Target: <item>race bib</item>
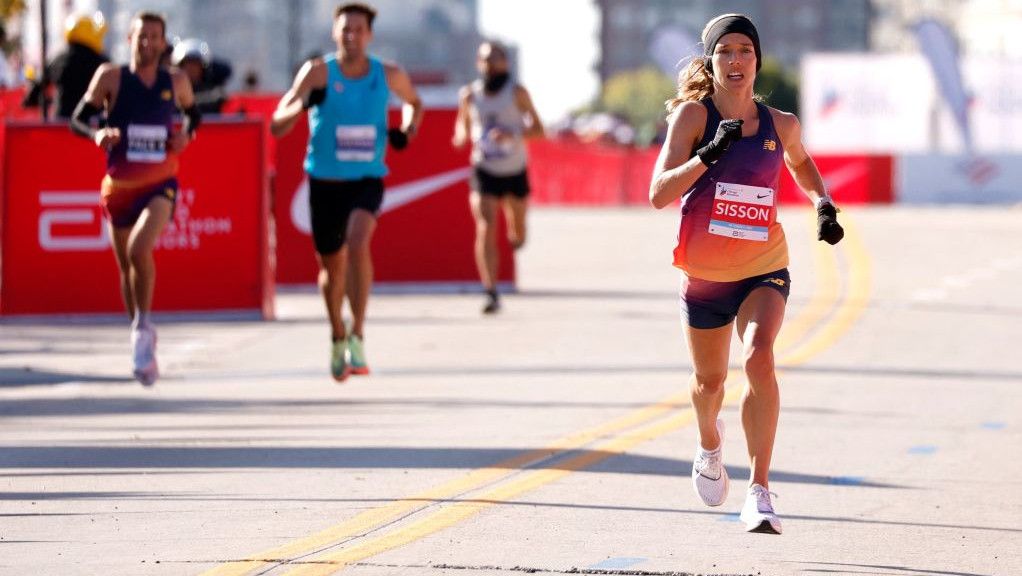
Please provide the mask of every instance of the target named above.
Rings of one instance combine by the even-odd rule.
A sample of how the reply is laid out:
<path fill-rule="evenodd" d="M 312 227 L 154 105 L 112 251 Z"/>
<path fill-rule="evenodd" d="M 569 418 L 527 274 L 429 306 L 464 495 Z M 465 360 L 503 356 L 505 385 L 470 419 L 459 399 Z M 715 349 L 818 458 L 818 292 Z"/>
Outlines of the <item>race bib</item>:
<path fill-rule="evenodd" d="M 162 163 L 167 157 L 166 149 L 168 137 L 167 127 L 162 125 L 145 125 L 129 124 L 127 128 L 127 146 L 126 157 L 128 161 L 148 163 Z"/>
<path fill-rule="evenodd" d="M 489 160 L 493 160 L 502 159 L 510 156 L 514 148 L 514 141 L 507 139 L 503 141 L 499 141 L 493 136 L 491 131 L 487 130 L 480 143 L 481 150 L 483 154 L 484 159 Z"/>
<path fill-rule="evenodd" d="M 372 162 L 376 156 L 376 147 L 377 131 L 375 125 L 363 125 L 361 126 L 337 126 L 336 131 L 336 157 L 338 161 L 359 162 Z"/>
<path fill-rule="evenodd" d="M 775 191 L 769 188 L 718 182 L 715 191 L 708 231 L 712 234 L 745 240 L 764 241 L 768 240 L 768 231 L 775 200 Z"/>

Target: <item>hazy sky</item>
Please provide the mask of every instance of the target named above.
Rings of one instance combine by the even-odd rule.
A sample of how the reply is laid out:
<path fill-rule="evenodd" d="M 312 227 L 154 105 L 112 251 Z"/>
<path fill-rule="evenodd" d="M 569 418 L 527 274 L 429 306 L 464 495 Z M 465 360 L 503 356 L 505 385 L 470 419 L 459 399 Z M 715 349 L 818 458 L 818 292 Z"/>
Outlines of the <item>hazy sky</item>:
<path fill-rule="evenodd" d="M 480 0 L 479 6 L 481 31 L 484 35 L 493 37 L 519 48 L 519 62 L 520 80 L 531 93 L 540 116 L 547 122 L 560 118 L 569 111 L 589 102 L 597 92 L 598 80 L 594 67 L 598 54 L 598 16 L 592 0 Z"/>

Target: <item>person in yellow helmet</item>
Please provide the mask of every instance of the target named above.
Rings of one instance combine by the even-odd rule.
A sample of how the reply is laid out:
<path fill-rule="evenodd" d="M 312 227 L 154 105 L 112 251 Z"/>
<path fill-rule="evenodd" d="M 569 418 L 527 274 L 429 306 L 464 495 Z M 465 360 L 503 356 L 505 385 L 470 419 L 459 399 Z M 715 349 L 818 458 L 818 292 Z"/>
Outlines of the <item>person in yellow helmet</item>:
<path fill-rule="evenodd" d="M 72 14 L 66 20 L 64 29 L 67 47 L 50 62 L 43 77 L 33 84 L 25 98 L 25 106 L 42 106 L 44 92 L 50 84 L 56 86 L 56 116 L 63 119 L 71 118 L 77 104 L 85 93 L 92 77 L 99 66 L 109 60 L 103 53 L 103 47 L 107 26 L 102 13 L 98 11 L 92 14 Z"/>

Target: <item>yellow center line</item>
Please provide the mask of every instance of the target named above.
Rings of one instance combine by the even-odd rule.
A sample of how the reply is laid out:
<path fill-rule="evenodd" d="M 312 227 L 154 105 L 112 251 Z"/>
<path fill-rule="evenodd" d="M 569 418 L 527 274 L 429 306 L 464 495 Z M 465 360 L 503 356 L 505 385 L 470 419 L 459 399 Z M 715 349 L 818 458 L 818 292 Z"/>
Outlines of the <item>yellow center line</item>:
<path fill-rule="evenodd" d="M 471 471 L 464 476 L 410 498 L 398 500 L 376 509 L 365 511 L 346 521 L 304 538 L 240 561 L 230 561 L 203 574 L 210 575 L 240 575 L 271 564 L 286 563 L 298 557 L 312 554 L 350 538 L 366 535 L 443 501 L 514 478 L 479 498 L 447 505 L 427 517 L 357 545 L 328 554 L 301 566 L 301 570 L 318 568 L 330 574 L 345 565 L 406 544 L 460 522 L 488 506 L 505 501 L 622 452 L 634 446 L 689 424 L 695 415 L 690 409 L 668 418 L 660 418 L 673 409 L 687 403 L 689 394 L 685 391 L 600 426 L 560 439 L 546 448 L 530 451 L 488 467 Z M 816 249 L 815 258 L 820 281 L 809 308 L 802 310 L 794 327 L 787 332 L 790 342 L 798 341 L 799 332 L 806 332 L 827 315 L 823 310 L 837 302 L 836 259 Z M 840 330 L 823 330 L 798 348 L 802 350 L 821 350 L 834 341 L 859 315 L 844 312 L 849 302 L 847 298 L 834 318 L 841 321 Z M 557 469 L 521 470 L 524 468 L 650 421 L 639 429 L 618 436 L 600 445 L 600 449 L 587 451 L 558 463 Z M 856 292 L 859 314 L 868 297 L 868 272 L 865 281 L 856 280 L 857 270 L 868 269 L 868 258 L 863 250 L 860 258 L 852 258 L 852 286 L 866 286 L 865 292 Z M 732 403 L 740 397 L 742 385 L 727 389 L 725 402 Z M 810 356 L 804 352 L 796 360 L 803 361 Z"/>
<path fill-rule="evenodd" d="M 822 322 L 836 305 L 841 294 L 837 251 L 831 246 L 819 241 L 813 236 L 812 248 L 813 268 L 816 272 L 816 282 L 810 299 L 796 317 L 785 322 L 775 344 L 775 350 L 781 351 L 790 349 Z M 816 223 L 816 215 L 814 211 L 810 211 L 811 226 L 810 230 L 814 230 Z"/>
<path fill-rule="evenodd" d="M 558 462 L 557 467 L 529 471 L 512 480 L 471 500 L 454 502 L 429 515 L 390 533 L 369 540 L 354 546 L 318 556 L 307 563 L 295 562 L 296 566 L 283 576 L 308 576 L 332 574 L 345 566 L 411 543 L 464 521 L 492 506 L 515 499 L 523 494 L 558 480 L 574 472 L 588 468 L 611 457 L 620 455 L 637 445 L 683 427 L 694 421 L 696 415 L 691 407 L 670 417 L 659 420 L 601 443 L 592 449 Z M 729 388 L 725 396 L 725 404 L 733 403 L 740 397 L 742 385 Z M 740 371 L 731 371 L 730 376 L 741 376 Z"/>
<path fill-rule="evenodd" d="M 848 214 L 844 213 L 843 225 L 846 230 L 844 241 L 837 245 L 843 247 L 850 259 L 848 285 L 843 302 L 830 321 L 823 325 L 813 337 L 794 349 L 778 356 L 777 366 L 794 366 L 805 362 L 830 347 L 851 328 L 867 308 L 872 291 L 872 269 L 869 255 L 855 222 Z"/>
<path fill-rule="evenodd" d="M 243 560 L 226 562 L 202 574 L 206 576 L 238 576 L 273 563 L 278 563 L 297 556 L 307 554 L 347 538 L 364 535 L 379 527 L 400 519 L 439 501 L 449 499 L 496 482 L 525 468 L 561 453 L 582 447 L 599 439 L 659 417 L 689 402 L 687 391 L 674 394 L 658 402 L 601 425 L 563 437 L 545 448 L 528 451 L 485 468 L 476 469 L 454 480 L 411 497 L 398 500 L 384 506 L 362 512 L 350 519 L 311 535 Z"/>

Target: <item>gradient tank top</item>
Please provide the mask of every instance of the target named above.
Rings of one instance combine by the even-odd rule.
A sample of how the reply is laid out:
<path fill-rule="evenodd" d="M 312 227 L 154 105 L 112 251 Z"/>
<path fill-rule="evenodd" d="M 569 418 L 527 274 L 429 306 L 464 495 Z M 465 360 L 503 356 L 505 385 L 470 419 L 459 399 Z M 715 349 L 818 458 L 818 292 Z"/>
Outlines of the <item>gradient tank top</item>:
<path fill-rule="evenodd" d="M 759 125 L 757 133 L 734 142 L 723 156 L 701 176 L 683 196 L 681 204 L 681 219 L 677 245 L 674 251 L 674 264 L 689 276 L 711 281 L 731 282 L 779 270 L 788 266 L 788 250 L 782 226 L 777 220 L 776 198 L 783 158 L 783 151 L 769 108 L 757 102 Z M 703 138 L 696 148 L 706 145 L 715 134 L 722 116 L 708 97 L 702 101 L 708 112 Z"/>
<path fill-rule="evenodd" d="M 106 183 L 115 188 L 136 188 L 167 180 L 175 175 L 178 167 L 177 154 L 168 150 L 168 140 L 173 130 L 174 117 L 177 112 L 171 75 L 166 70 L 158 69 L 155 83 L 149 88 L 126 65 L 120 68 L 120 84 L 114 105 L 108 116 L 108 125 L 120 129 L 121 139 L 108 153 Z"/>

